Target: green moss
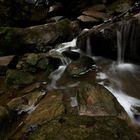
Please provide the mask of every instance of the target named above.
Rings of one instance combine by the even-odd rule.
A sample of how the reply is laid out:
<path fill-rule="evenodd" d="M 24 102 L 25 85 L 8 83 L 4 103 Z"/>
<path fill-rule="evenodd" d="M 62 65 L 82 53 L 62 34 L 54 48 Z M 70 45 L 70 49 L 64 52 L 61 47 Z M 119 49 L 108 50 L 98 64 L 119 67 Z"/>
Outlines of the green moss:
<path fill-rule="evenodd" d="M 136 139 L 136 137 L 125 121 L 117 118 L 111 117 L 94 117 L 82 116 L 70 115 L 66 115 L 62 117 L 45 124 L 44 124 L 35 131 L 29 135 L 29 140 L 54 140 L 58 139 L 63 140 L 102 140 L 108 139 L 113 140 L 119 140 L 117 139 L 125 140 L 129 139 L 130 140 Z"/>
<path fill-rule="evenodd" d="M 44 58 L 38 61 L 40 62 L 37 63 L 37 67 L 43 70 L 46 69 L 47 69 L 49 62 L 47 58 Z"/>
<path fill-rule="evenodd" d="M 56 24 L 56 28 L 59 34 L 61 35 L 62 33 L 63 36 L 69 34 L 71 32 L 70 27 L 70 21 L 67 19 L 60 21 Z"/>
<path fill-rule="evenodd" d="M 8 70 L 6 74 L 6 78 L 5 82 L 7 87 L 9 87 L 13 85 L 27 85 L 33 83 L 34 79 L 34 77 L 30 74 L 29 73 L 16 70 Z"/>
<path fill-rule="evenodd" d="M 29 65 L 33 65 L 33 66 L 37 64 L 38 60 L 39 59 L 38 54 L 32 53 L 33 54 L 29 54 L 27 58 L 27 62 Z"/>

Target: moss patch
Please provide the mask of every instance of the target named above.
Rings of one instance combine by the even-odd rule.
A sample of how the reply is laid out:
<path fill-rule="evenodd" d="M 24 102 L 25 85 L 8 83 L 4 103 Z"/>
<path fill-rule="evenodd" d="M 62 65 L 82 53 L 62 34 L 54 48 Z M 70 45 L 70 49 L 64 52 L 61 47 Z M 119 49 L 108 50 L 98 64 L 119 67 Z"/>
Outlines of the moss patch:
<path fill-rule="evenodd" d="M 6 74 L 6 77 L 5 82 L 7 87 L 9 87 L 13 85 L 27 85 L 33 83 L 34 79 L 34 77 L 30 74 L 26 72 L 15 70 L 8 70 Z"/>

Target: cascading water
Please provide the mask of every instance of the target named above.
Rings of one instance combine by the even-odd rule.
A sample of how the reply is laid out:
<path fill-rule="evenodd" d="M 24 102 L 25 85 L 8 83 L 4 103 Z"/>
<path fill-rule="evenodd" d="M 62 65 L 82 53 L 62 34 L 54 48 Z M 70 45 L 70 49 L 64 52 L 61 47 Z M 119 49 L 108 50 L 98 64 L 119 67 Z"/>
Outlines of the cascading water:
<path fill-rule="evenodd" d="M 60 56 L 61 61 L 62 65 L 59 66 L 58 69 L 57 69 L 54 71 L 49 75 L 49 79 L 51 79 L 51 85 L 50 83 L 47 87 L 48 90 L 57 89 L 56 83 L 58 79 L 59 80 L 64 72 L 67 66 L 71 61 L 70 59 L 63 56 L 62 53 L 64 51 L 68 49 L 70 48 L 68 47 L 70 47 L 74 48 L 76 45 L 76 39 L 73 39 L 71 42 L 63 43 L 59 45 L 57 49 L 51 50 L 52 51 L 53 51 Z"/>
<path fill-rule="evenodd" d="M 95 57 L 94 58 L 97 64 L 100 68 L 97 74 L 96 78 L 99 84 L 101 84 L 109 90 L 117 99 L 120 104 L 121 104 L 133 121 L 140 125 L 140 116 L 138 115 L 136 118 L 135 112 L 137 114 L 139 114 L 138 111 L 133 107 L 140 107 L 140 95 L 139 93 L 140 89 L 139 84 L 140 86 L 140 66 L 124 62 L 125 55 L 127 54 L 127 50 L 129 46 L 130 51 L 133 51 L 135 48 L 135 36 L 134 32 L 135 30 L 135 26 L 132 25 L 128 22 L 126 22 L 121 25 L 120 26 L 120 30 L 117 31 L 117 41 L 118 53 L 118 57 L 117 62 L 109 60 L 104 58 L 98 57 L 99 58 Z"/>
<path fill-rule="evenodd" d="M 135 42 L 136 44 L 135 39 L 136 38 L 135 31 L 136 33 L 135 29 L 136 31 L 135 25 L 136 27 L 135 23 L 133 23 L 129 21 L 124 21 L 120 23 L 120 27 L 117 31 L 117 43 L 118 53 L 118 57 L 117 61 L 119 65 L 120 64 L 124 62 L 125 56 L 126 58 L 128 54 L 130 58 L 131 57 L 131 53 L 132 55 L 134 51 L 135 52 L 136 45 Z"/>

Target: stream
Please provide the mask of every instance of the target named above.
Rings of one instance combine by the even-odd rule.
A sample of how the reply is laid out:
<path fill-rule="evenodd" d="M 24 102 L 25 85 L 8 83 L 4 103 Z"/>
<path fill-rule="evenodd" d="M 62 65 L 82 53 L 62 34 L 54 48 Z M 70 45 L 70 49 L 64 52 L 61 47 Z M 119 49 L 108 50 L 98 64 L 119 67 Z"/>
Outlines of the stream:
<path fill-rule="evenodd" d="M 87 48 L 90 50 L 87 50 L 87 55 L 92 58 L 95 62 L 97 66 L 96 79 L 97 83 L 102 85 L 107 89 L 116 97 L 118 101 L 123 107 L 130 117 L 134 123 L 140 125 L 140 118 L 139 116 L 135 116 L 135 113 L 138 113 L 135 107 L 140 107 L 140 93 L 139 95 L 140 87 L 140 66 L 133 64 L 129 63 L 125 63 L 120 60 L 122 54 L 118 54 L 118 59 L 119 60 L 115 61 L 101 57 L 93 56 L 90 53 L 89 55 L 91 47 L 89 42 L 87 39 Z M 65 58 L 65 62 L 63 58 L 62 61 L 62 65 L 60 65 L 58 69 L 52 72 L 49 77 L 51 79 L 51 83 L 52 84 L 48 85 L 47 90 L 62 88 L 63 87 L 58 87 L 56 86 L 57 82 L 61 77 L 67 66 L 71 61 Z M 81 53 L 78 48 L 77 50 L 76 47 L 76 39 L 75 39 L 70 42 L 65 43 L 61 44 L 57 49 L 55 49 L 56 52 L 61 54 L 63 51 L 68 50 L 69 47 L 71 47 L 71 50 L 74 51 Z M 118 43 L 119 51 L 117 52 L 121 52 L 120 49 L 120 43 Z M 60 46 L 63 46 L 62 49 Z M 118 35 L 121 33 L 117 33 Z M 120 39 L 117 40 L 120 41 Z"/>

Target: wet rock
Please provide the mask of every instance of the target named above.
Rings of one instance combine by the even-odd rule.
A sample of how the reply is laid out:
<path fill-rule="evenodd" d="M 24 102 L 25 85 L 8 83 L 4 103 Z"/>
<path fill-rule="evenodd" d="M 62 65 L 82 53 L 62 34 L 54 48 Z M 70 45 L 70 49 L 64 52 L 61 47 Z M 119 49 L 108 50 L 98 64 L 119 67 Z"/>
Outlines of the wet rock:
<path fill-rule="evenodd" d="M 62 98 L 63 100 L 63 96 L 62 93 L 58 91 L 53 91 L 55 92 L 52 92 L 46 95 L 45 97 L 40 103 L 37 107 L 35 111 L 29 116 L 27 118 L 25 124 L 26 122 L 26 126 L 28 126 L 35 123 L 40 124 L 45 123 L 43 122 L 47 122 L 51 120 L 64 113 L 64 108 Z"/>
<path fill-rule="evenodd" d="M 121 13 L 125 12 L 126 11 L 131 7 L 132 1 L 126 0 L 124 2 L 120 2 L 120 0 L 118 0 L 116 1 L 110 5 L 109 4 L 108 9 L 112 11 L 112 12 Z"/>
<path fill-rule="evenodd" d="M 0 57 L 0 75 L 5 75 L 5 74 L 8 69 L 10 65 L 12 65 L 13 60 L 15 56 L 13 55 L 14 56 L 10 56 Z"/>
<path fill-rule="evenodd" d="M 11 70 L 9 69 L 6 73 L 6 77 L 5 82 L 7 87 L 11 87 L 11 86 L 15 85 L 19 86 L 28 85 L 34 82 L 35 78 L 34 76 L 33 76 L 29 73 L 17 70 Z"/>
<path fill-rule="evenodd" d="M 21 93 L 26 94 L 40 88 L 41 84 L 39 83 L 34 83 L 30 85 L 28 86 L 27 86 L 21 90 Z"/>
<path fill-rule="evenodd" d="M 28 94 L 21 97 L 18 97 L 13 99 L 7 104 L 10 109 L 16 112 L 18 113 L 16 114 L 20 114 L 24 112 L 25 113 L 30 113 L 37 107 L 35 107 L 44 96 L 46 93 L 47 92 L 37 91 L 33 91 L 35 92 L 28 93 Z"/>
<path fill-rule="evenodd" d="M 99 23 L 99 20 L 93 17 L 85 15 L 82 15 L 77 18 L 77 19 L 85 23 L 92 23 L 96 24 Z"/>
<path fill-rule="evenodd" d="M 74 77 L 79 77 L 79 76 L 84 74 L 90 71 L 91 69 L 92 71 L 92 69 L 95 64 L 92 58 L 85 56 L 83 56 L 78 59 L 79 60 L 73 61 L 71 62 L 66 69 L 66 73 L 71 76 Z"/>
<path fill-rule="evenodd" d="M 78 60 L 76 59 L 80 58 L 80 53 L 72 51 L 65 51 L 61 53 L 63 54 L 63 55 L 73 60 Z"/>
<path fill-rule="evenodd" d="M 80 115 L 95 116 L 121 116 L 125 115 L 127 118 L 127 114 L 122 107 L 118 102 L 116 98 L 106 89 L 103 86 L 99 85 L 93 85 L 86 83 L 84 83 L 79 86 L 77 95 L 78 99 L 79 109 L 79 113 Z"/>
<path fill-rule="evenodd" d="M 17 65 L 17 67 L 16 65 L 17 69 L 22 70 L 27 72 L 36 73 L 36 74 L 40 72 L 44 72 L 46 71 L 50 72 L 57 68 L 61 62 L 60 58 L 54 57 L 54 55 L 49 53 L 30 53 L 23 55 L 20 59 L 20 60 Z"/>
<path fill-rule="evenodd" d="M 106 19 L 108 19 L 107 14 L 106 14 L 102 12 L 95 11 L 91 11 L 87 10 L 89 11 L 83 11 L 82 14 L 88 16 L 93 17 L 98 20 L 103 21 Z"/>
<path fill-rule="evenodd" d="M 0 41 L 0 52 L 2 52 L 5 54 L 22 54 L 28 52 L 34 52 L 35 50 L 43 50 L 43 47 L 44 45 L 46 50 L 46 46 L 54 45 L 54 44 L 68 41 L 72 40 L 79 32 L 79 26 L 77 22 L 75 21 L 71 22 L 67 19 L 66 19 L 59 21 L 60 22 L 46 24 L 42 25 L 25 28 L 20 28 L 2 27 L 0 29 L 1 38 Z"/>
<path fill-rule="evenodd" d="M 52 92 L 47 94 L 44 99 L 41 100 L 41 101 L 33 112 L 28 116 L 27 117 L 25 121 L 24 120 L 24 125 L 22 129 L 14 136 L 14 139 L 18 139 L 22 137 L 24 137 L 25 134 L 29 134 L 29 130 L 35 125 L 35 126 L 39 126 L 43 124 L 47 123 L 55 119 L 64 113 L 63 99 L 63 94 L 57 90 L 57 91 Z M 31 133 L 33 133 L 32 131 Z M 37 129 L 38 131 L 38 128 Z"/>
<path fill-rule="evenodd" d="M 34 66 L 40 69 L 46 69 L 48 67 L 49 61 L 45 54 L 40 54 L 42 53 L 38 54 L 32 53 L 33 54 L 29 54 L 27 57 L 27 61 L 26 59 L 27 64 L 32 65 L 30 66 Z"/>
<path fill-rule="evenodd" d="M 110 16 L 109 12 L 107 12 L 106 6 L 103 4 L 92 4 L 94 5 L 87 8 L 82 11 L 82 15 L 77 18 L 79 20 L 83 23 L 84 26 L 84 23 L 86 27 L 90 27 L 90 28 L 94 25 L 96 25 L 104 21 L 104 20 L 109 18 Z"/>

